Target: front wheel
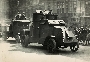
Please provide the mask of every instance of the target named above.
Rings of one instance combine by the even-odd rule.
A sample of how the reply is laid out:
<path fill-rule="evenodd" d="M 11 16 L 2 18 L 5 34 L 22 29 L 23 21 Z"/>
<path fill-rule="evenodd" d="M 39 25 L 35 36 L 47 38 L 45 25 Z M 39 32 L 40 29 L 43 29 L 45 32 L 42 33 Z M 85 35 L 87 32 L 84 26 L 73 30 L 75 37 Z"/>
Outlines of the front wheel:
<path fill-rule="evenodd" d="M 70 46 L 70 48 L 72 52 L 76 52 L 78 49 L 79 48 L 79 44 L 78 44 L 74 46 Z"/>
<path fill-rule="evenodd" d="M 56 43 L 54 39 L 49 39 L 47 42 L 47 48 L 48 52 L 53 53 L 55 52 L 56 47 Z"/>

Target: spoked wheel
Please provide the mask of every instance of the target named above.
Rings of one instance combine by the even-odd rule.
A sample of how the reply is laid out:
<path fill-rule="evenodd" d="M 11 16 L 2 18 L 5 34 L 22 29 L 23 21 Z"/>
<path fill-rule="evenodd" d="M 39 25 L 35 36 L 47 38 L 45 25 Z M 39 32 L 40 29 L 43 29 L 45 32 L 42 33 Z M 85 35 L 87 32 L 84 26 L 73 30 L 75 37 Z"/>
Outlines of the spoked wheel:
<path fill-rule="evenodd" d="M 21 39 L 21 44 L 23 47 L 27 47 L 28 45 L 28 43 L 25 38 L 23 39 Z"/>
<path fill-rule="evenodd" d="M 70 46 L 70 48 L 72 52 L 76 52 L 78 50 L 79 46 L 78 44 L 74 46 Z"/>
<path fill-rule="evenodd" d="M 56 48 L 56 43 L 54 39 L 49 39 L 49 41 L 47 43 L 47 49 L 49 53 L 54 53 Z"/>

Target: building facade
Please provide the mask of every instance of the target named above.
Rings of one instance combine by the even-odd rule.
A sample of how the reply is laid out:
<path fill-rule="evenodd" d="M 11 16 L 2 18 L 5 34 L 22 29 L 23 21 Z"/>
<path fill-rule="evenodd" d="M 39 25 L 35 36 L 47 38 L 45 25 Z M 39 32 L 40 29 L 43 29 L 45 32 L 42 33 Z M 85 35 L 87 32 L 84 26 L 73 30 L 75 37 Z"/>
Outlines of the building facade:
<path fill-rule="evenodd" d="M 90 0 L 80 0 L 81 4 L 81 16 L 80 18 L 81 20 L 80 19 L 81 23 L 82 26 L 90 28 Z"/>
<path fill-rule="evenodd" d="M 11 18 L 15 18 L 14 17 L 17 13 L 18 12 L 23 13 L 21 12 L 25 12 L 25 14 L 28 20 L 31 16 L 32 17 L 33 12 L 35 12 L 35 10 L 53 10 L 53 13 L 58 14 L 58 19 L 63 19 L 67 24 L 68 22 L 68 25 L 76 27 L 76 26 L 79 27 L 83 26 L 84 25 L 85 26 L 86 24 L 87 26 L 86 21 L 89 22 L 86 20 L 89 20 L 89 14 L 90 16 L 89 10 L 90 12 L 89 8 L 90 10 L 90 1 L 88 0 L 9 0 L 9 5 L 10 9 L 8 10 L 10 10 L 9 15 L 10 13 L 9 17 Z"/>

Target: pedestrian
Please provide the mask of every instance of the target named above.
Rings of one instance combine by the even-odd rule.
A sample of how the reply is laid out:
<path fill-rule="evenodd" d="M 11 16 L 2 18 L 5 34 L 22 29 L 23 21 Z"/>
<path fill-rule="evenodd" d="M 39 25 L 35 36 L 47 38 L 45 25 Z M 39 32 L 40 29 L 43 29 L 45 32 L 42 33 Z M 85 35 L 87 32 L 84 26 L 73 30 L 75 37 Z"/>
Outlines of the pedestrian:
<path fill-rule="evenodd" d="M 90 37 L 90 33 L 88 33 L 86 39 L 86 45 L 89 45 Z"/>
<path fill-rule="evenodd" d="M 87 34 L 87 30 L 85 29 L 84 28 L 81 32 L 81 36 L 82 34 L 81 38 L 83 42 L 83 45 L 87 45 L 87 40 L 86 42 Z"/>

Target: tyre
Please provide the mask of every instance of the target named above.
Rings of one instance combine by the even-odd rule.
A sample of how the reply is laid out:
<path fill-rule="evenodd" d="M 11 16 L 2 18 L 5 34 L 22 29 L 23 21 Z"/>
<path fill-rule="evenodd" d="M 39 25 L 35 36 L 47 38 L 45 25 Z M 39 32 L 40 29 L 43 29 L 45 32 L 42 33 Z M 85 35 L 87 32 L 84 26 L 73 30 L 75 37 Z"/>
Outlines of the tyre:
<path fill-rule="evenodd" d="M 28 45 L 28 40 L 27 36 L 23 36 L 25 37 L 21 38 L 21 44 L 23 47 L 27 47 Z"/>
<path fill-rule="evenodd" d="M 54 53 L 56 48 L 56 43 L 54 39 L 49 39 L 47 42 L 47 49 L 49 53 Z"/>
<path fill-rule="evenodd" d="M 72 52 L 76 52 L 78 50 L 79 46 L 79 44 L 71 46 L 70 47 L 70 48 Z"/>

